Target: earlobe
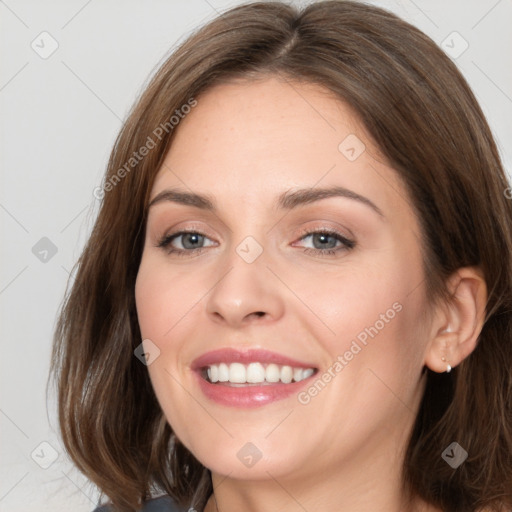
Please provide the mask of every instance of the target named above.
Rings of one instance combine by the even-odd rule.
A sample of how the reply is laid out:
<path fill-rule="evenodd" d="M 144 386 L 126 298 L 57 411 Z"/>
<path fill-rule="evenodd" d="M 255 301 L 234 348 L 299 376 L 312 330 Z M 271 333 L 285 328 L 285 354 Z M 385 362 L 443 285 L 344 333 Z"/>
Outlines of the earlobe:
<path fill-rule="evenodd" d="M 479 336 L 484 323 L 487 297 L 487 291 L 486 284 L 481 271 L 478 267 L 464 267 L 455 272 L 446 283 L 451 296 L 450 302 L 441 304 L 435 317 L 437 324 L 433 325 L 433 335 L 427 346 L 425 361 L 425 365 L 435 372 L 449 372 L 473 352 L 477 345 Z"/>
<path fill-rule="evenodd" d="M 457 356 L 458 336 L 456 332 L 447 332 L 443 330 L 432 339 L 427 348 L 427 353 L 425 359 L 425 365 L 433 371 L 438 373 L 449 372 L 462 360 Z"/>

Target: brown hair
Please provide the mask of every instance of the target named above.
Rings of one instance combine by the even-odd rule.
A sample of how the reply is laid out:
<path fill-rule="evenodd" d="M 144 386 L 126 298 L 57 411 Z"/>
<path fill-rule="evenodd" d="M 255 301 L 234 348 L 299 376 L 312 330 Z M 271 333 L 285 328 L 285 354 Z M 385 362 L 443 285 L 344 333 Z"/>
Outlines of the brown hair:
<path fill-rule="evenodd" d="M 155 129 L 168 123 L 173 114 L 210 86 L 237 78 L 254 79 L 271 75 L 292 81 L 320 84 L 354 109 L 383 155 L 404 182 L 421 225 L 427 291 L 431 300 L 449 299 L 444 285 L 447 277 L 460 267 L 480 265 L 489 292 L 485 321 L 476 350 L 448 375 L 428 371 L 426 389 L 408 446 L 403 469 L 405 489 L 447 512 L 471 512 L 483 507 L 512 506 L 512 202 L 505 197 L 508 184 L 491 131 L 470 88 L 451 60 L 422 32 L 387 11 L 353 1 L 326 1 L 309 5 L 301 11 L 277 1 L 246 4 L 229 10 L 189 37 L 162 65 L 134 106 L 115 143 L 107 168 L 100 213 L 76 267 L 76 276 L 64 302 L 56 327 L 51 367 L 58 388 L 59 420 L 65 448 L 80 470 L 108 496 L 118 511 L 134 511 L 155 492 L 165 492 L 181 504 L 202 509 L 212 491 L 210 472 L 177 440 L 157 401 L 145 366 L 132 354 L 141 341 L 135 305 L 134 285 L 142 255 L 148 199 L 154 178 L 174 137 L 170 127 L 161 138 L 155 136 Z M 440 455 L 455 440 L 469 453 L 467 460 L 454 471 Z M 151 138 L 155 146 L 130 168 L 125 165 Z"/>

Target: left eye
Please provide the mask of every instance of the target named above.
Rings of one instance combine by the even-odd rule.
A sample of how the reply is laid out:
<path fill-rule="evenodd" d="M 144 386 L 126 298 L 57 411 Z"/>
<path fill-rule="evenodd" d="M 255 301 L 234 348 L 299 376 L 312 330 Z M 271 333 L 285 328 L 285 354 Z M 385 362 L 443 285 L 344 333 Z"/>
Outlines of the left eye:
<path fill-rule="evenodd" d="M 311 251 L 318 253 L 326 252 L 327 253 L 332 253 L 341 250 L 354 248 L 355 244 L 353 241 L 348 239 L 339 233 L 328 231 L 316 231 L 307 233 L 299 240 L 308 240 L 312 243 L 313 247 L 306 248 L 306 252 Z"/>
<path fill-rule="evenodd" d="M 332 249 L 336 247 L 336 244 L 341 240 L 335 236 L 331 234 L 320 232 L 316 233 L 310 234 L 302 238 L 302 240 L 310 239 L 315 249 Z"/>

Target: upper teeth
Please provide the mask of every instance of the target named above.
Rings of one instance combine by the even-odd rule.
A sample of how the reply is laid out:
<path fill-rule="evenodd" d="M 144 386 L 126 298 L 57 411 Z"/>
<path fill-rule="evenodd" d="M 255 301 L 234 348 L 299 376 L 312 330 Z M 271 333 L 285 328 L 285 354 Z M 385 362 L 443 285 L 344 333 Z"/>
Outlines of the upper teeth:
<path fill-rule="evenodd" d="M 254 362 L 246 365 L 237 362 L 229 364 L 223 363 L 210 365 L 207 370 L 208 379 L 213 383 L 217 382 L 244 383 L 264 383 L 262 382 L 274 383 L 278 382 L 289 383 L 293 381 L 298 382 L 311 376 L 314 372 L 314 368 L 295 368 L 285 365 L 269 364 L 265 367 L 260 362 Z"/>

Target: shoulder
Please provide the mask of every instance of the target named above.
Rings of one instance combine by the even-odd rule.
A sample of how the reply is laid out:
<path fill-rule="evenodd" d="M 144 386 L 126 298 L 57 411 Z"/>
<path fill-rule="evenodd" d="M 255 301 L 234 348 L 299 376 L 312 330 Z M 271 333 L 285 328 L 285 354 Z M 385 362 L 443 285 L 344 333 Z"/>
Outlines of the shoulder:
<path fill-rule="evenodd" d="M 163 496 L 146 501 L 142 509 L 140 509 L 140 512 L 187 512 L 185 509 L 178 507 L 172 499 L 168 496 Z M 104 505 L 94 509 L 94 512 L 112 512 L 112 507 L 109 505 Z"/>

